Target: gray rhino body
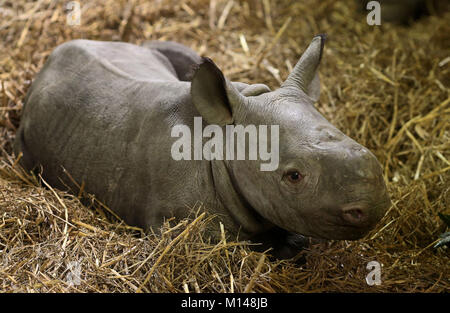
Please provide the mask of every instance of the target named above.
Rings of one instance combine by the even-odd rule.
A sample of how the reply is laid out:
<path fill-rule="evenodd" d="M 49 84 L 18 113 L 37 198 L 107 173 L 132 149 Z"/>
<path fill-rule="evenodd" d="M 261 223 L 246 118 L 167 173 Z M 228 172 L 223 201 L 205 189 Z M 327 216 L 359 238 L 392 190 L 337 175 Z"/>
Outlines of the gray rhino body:
<path fill-rule="evenodd" d="M 264 238 L 269 242 L 280 241 L 287 246 L 294 245 L 296 234 L 329 239 L 357 239 L 367 233 L 384 214 L 390 202 L 377 160 L 370 152 L 339 131 L 317 112 L 312 104 L 318 95 L 317 69 L 323 48 L 323 38 L 316 36 L 281 89 L 272 92 L 262 84 L 251 85 L 229 82 L 211 60 L 201 58 L 188 48 L 174 43 L 152 43 L 147 48 L 125 43 L 78 40 L 68 42 L 56 48 L 34 81 L 28 93 L 14 147 L 16 155 L 22 152 L 21 165 L 28 170 L 42 168 L 42 177 L 53 186 L 65 189 L 71 183 L 63 169 L 75 180 L 124 219 L 126 223 L 146 228 L 160 226 L 164 219 L 171 217 L 183 218 L 189 214 L 189 207 L 201 201 L 210 212 L 219 216 L 227 230 L 243 239 Z M 194 116 L 203 116 L 203 129 L 207 124 L 272 125 L 280 125 L 279 167 L 273 171 L 260 171 L 260 161 L 242 160 L 173 160 L 170 149 L 177 139 L 171 136 L 172 127 L 183 124 L 193 130 Z M 280 231 L 291 239 L 270 237 L 280 236 Z M 191 79 L 189 73 L 196 64 Z"/>

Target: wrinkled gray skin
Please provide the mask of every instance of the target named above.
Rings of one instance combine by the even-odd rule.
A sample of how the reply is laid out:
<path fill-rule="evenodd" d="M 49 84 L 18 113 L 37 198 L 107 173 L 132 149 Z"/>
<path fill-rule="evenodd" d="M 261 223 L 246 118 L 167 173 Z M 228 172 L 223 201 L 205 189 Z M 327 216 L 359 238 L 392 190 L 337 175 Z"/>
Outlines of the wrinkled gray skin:
<path fill-rule="evenodd" d="M 264 247 L 274 246 L 274 255 L 284 258 L 294 256 L 305 240 L 303 236 L 326 239 L 359 239 L 371 230 L 384 214 L 390 203 L 378 161 L 371 152 L 348 137 L 328 122 L 312 105 L 319 95 L 319 82 L 317 72 L 323 49 L 324 37 L 316 36 L 282 87 L 273 92 L 264 84 L 249 85 L 227 81 L 220 70 L 208 58 L 201 58 L 188 48 L 176 43 L 152 42 L 145 47 L 124 43 L 81 40 L 70 41 L 56 48 L 35 80 L 28 94 L 15 144 L 16 155 L 22 152 L 21 164 L 28 170 L 42 167 L 44 179 L 55 187 L 63 188 L 71 183 L 61 168 L 66 169 L 78 183 L 84 182 L 87 190 L 110 207 L 129 224 L 146 228 L 160 226 L 164 218 L 172 217 L 183 218 L 189 214 L 189 208 L 200 200 L 211 213 L 219 215 L 227 230 L 243 239 L 263 240 Z M 260 161 L 176 161 L 171 158 L 171 147 L 176 138 L 171 138 L 171 127 L 183 123 L 193 129 L 193 116 L 203 116 L 203 128 L 208 124 L 280 125 L 280 162 L 277 170 L 270 172 L 260 171 Z M 303 179 L 293 182 L 289 176 L 294 171 L 301 173 Z M 192 76 L 188 73 L 198 64 Z"/>

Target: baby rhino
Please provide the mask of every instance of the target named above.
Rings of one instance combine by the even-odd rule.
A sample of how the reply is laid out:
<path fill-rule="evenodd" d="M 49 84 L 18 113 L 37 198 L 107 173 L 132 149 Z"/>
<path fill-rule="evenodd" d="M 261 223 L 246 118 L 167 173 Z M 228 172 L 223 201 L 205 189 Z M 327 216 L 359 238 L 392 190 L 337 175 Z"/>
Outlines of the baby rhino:
<path fill-rule="evenodd" d="M 77 40 L 64 43 L 55 49 L 33 83 L 26 97 L 21 124 L 15 140 L 15 155 L 22 154 L 21 163 L 26 170 L 41 169 L 43 178 L 54 187 L 65 188 L 72 185 L 64 170 L 79 184 L 84 183 L 86 191 L 95 195 L 128 223 L 147 229 L 160 226 L 165 218 L 183 218 L 189 215 L 191 206 L 200 201 L 205 209 L 219 217 L 228 232 L 244 240 L 258 241 L 274 248 L 273 255 L 280 257 L 290 257 L 296 254 L 304 236 L 326 239 L 358 239 L 368 233 L 383 216 L 390 204 L 380 165 L 372 153 L 334 127 L 312 106 L 319 96 L 318 70 L 324 44 L 324 36 L 316 36 L 281 87 L 273 92 L 266 85 L 230 82 L 210 59 L 200 57 L 187 47 L 171 42 L 152 42 L 144 47 L 126 43 Z"/>

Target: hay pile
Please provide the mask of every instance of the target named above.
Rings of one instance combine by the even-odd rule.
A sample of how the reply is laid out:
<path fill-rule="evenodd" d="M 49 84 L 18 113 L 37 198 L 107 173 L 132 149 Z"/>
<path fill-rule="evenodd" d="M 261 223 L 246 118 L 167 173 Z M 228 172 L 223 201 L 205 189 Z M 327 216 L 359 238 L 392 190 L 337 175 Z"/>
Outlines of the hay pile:
<path fill-rule="evenodd" d="M 352 1 L 226 0 L 82 1 L 81 26 L 69 26 L 66 22 L 65 2 L 48 0 L 29 1 L 6 1 L 0 8 L 0 124 L 2 154 L 0 172 L 0 290 L 8 292 L 136 292 L 324 292 L 441 292 L 450 290 L 450 272 L 448 248 L 433 249 L 439 234 L 446 230 L 437 212 L 449 213 L 450 191 L 448 182 L 450 165 L 449 115 L 450 55 L 450 13 L 424 18 L 409 27 L 391 25 L 369 26 Z M 214 218 L 201 214 L 201 204 L 197 216 L 185 221 L 169 221 L 153 234 L 144 234 L 106 216 L 107 210 L 93 200 L 90 207 L 83 206 L 77 197 L 46 187 L 45 183 L 23 173 L 14 163 L 10 146 L 20 119 L 24 97 L 32 79 L 54 47 L 70 39 L 122 40 L 137 43 L 154 39 L 178 41 L 213 59 L 229 79 L 252 83 L 263 82 L 275 89 L 284 80 L 314 34 L 326 32 L 329 37 L 320 71 L 323 88 L 318 108 L 332 123 L 374 152 L 383 166 L 393 204 L 381 223 L 364 240 L 320 243 L 303 252 L 306 262 L 302 267 L 291 261 L 273 261 L 228 237 L 218 244 L 211 244 L 201 233 L 209 223 L 216 223 Z M 366 283 L 367 265 L 371 261 L 382 263 L 381 286 L 370 286 Z M 77 269 L 81 275 L 78 285 Z"/>

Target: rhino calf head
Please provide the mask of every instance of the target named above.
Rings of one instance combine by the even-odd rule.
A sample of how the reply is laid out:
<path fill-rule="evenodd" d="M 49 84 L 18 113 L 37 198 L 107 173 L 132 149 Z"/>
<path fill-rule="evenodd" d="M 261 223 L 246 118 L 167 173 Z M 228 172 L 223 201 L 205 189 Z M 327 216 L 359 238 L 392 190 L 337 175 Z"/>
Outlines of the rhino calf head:
<path fill-rule="evenodd" d="M 367 234 L 384 215 L 390 204 L 380 165 L 375 156 L 367 149 L 344 134 L 331 124 L 312 106 L 319 96 L 320 90 L 317 70 L 321 59 L 325 37 L 316 36 L 279 90 L 271 91 L 264 85 L 255 85 L 240 91 L 225 79 L 221 71 L 208 59 L 204 59 L 193 77 L 191 89 L 192 101 L 197 110 L 208 123 L 224 126 L 228 124 L 251 125 L 279 125 L 279 167 L 273 171 L 261 171 L 259 162 L 251 161 L 224 161 L 237 193 L 250 208 L 264 219 L 283 229 L 296 233 L 317 238 L 355 240 Z"/>

